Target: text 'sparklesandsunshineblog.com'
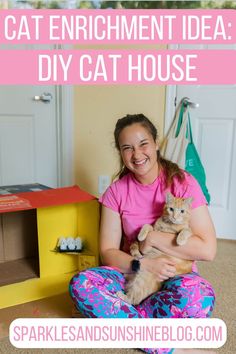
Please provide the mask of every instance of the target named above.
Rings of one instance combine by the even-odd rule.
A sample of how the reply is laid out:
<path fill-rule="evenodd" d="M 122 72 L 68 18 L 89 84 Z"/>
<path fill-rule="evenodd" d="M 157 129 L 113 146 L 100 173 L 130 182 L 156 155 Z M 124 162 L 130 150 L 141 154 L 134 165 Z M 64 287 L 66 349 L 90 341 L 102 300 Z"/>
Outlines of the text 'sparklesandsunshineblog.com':
<path fill-rule="evenodd" d="M 10 324 L 9 338 L 12 344 L 18 348 L 120 348 L 133 348 L 148 347 L 167 348 L 171 347 L 180 348 L 220 348 L 226 341 L 227 332 L 225 323 L 219 319 L 194 318 L 176 319 L 127 319 L 117 318 L 103 319 L 99 318 L 67 319 L 40 319 L 33 318 L 29 319 L 16 319 Z"/>

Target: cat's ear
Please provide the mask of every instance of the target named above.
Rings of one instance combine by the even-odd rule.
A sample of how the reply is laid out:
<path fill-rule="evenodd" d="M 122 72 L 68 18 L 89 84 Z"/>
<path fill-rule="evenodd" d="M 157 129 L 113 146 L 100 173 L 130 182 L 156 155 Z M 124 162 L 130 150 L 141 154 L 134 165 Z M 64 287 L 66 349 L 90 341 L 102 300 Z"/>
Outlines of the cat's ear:
<path fill-rule="evenodd" d="M 174 198 L 174 196 L 169 192 L 167 192 L 166 197 L 166 203 L 171 203 Z"/>
<path fill-rule="evenodd" d="M 193 199 L 191 196 L 190 198 L 186 198 L 185 201 L 185 205 L 189 207 L 191 207 L 191 206 Z"/>

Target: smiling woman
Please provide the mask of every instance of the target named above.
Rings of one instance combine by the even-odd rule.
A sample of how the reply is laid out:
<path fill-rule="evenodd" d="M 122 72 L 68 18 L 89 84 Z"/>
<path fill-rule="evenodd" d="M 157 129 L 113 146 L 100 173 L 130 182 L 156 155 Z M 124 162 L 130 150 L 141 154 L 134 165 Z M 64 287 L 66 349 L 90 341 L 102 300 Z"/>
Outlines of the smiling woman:
<path fill-rule="evenodd" d="M 209 260 L 214 258 L 216 245 L 214 228 L 207 210 L 206 201 L 200 187 L 194 178 L 181 169 L 175 164 L 160 157 L 156 128 L 144 114 L 126 115 L 117 121 L 114 133 L 115 143 L 121 157 L 122 167 L 119 174 L 119 178 L 109 187 L 99 200 L 102 205 L 102 212 L 100 228 L 100 252 L 103 266 L 86 270 L 74 276 L 70 283 L 70 292 L 73 300 L 79 310 L 87 317 L 112 318 L 182 318 L 209 317 L 213 309 L 214 303 L 214 292 L 210 284 L 199 275 L 195 265 L 190 273 L 176 276 L 176 263 L 171 263 L 167 257 L 150 259 L 144 257 L 135 258 L 130 255 L 130 247 L 144 224 L 152 224 L 162 215 L 166 194 L 170 191 L 175 197 L 193 198 L 192 207 L 190 214 L 190 225 L 193 233 L 187 244 L 180 247 L 175 242 L 176 234 L 158 231 L 150 231 L 146 239 L 139 244 L 141 252 L 145 253 L 145 249 L 152 247 L 158 248 L 163 252 L 181 259 L 196 260 Z M 116 292 L 124 292 L 126 277 L 131 273 L 149 271 L 158 279 L 163 282 L 161 290 L 149 296 L 136 306 L 131 305 L 119 297 Z M 148 353 L 172 353 L 174 349 L 143 349 Z"/>
<path fill-rule="evenodd" d="M 141 183 L 145 184 L 149 184 L 153 182 L 156 178 L 157 172 L 158 171 L 157 156 L 158 145 L 153 139 L 151 134 L 143 127 L 136 123 L 123 129 L 120 135 L 119 140 L 119 144 L 121 155 L 123 161 L 125 166 L 132 172 L 133 172 L 137 180 Z"/>

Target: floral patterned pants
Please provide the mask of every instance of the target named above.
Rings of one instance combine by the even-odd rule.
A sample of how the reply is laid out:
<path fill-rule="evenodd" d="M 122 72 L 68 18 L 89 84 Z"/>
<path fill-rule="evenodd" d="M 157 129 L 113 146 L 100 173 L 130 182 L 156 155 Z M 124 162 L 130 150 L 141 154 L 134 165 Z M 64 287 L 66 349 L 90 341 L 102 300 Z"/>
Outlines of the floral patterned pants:
<path fill-rule="evenodd" d="M 73 277 L 70 283 L 69 288 L 71 296 L 78 310 L 87 317 L 94 318 L 192 318 L 202 318 L 209 317 L 213 309 L 215 297 L 214 292 L 210 284 L 204 279 L 194 272 L 187 274 L 176 276 L 164 282 L 161 291 L 150 296 L 137 306 L 131 305 L 116 296 L 117 291 L 124 290 L 125 277 L 117 270 L 110 267 L 98 267 L 86 270 L 79 273 Z M 161 354 L 168 353 L 172 353 L 173 349 L 145 349 L 144 352 Z"/>

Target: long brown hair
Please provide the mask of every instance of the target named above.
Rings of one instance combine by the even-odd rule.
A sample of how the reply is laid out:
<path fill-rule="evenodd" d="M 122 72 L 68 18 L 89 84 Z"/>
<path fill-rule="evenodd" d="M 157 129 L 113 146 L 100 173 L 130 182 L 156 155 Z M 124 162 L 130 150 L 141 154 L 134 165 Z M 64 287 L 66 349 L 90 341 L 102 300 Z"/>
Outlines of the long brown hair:
<path fill-rule="evenodd" d="M 118 151 L 120 152 L 119 139 L 120 134 L 122 130 L 126 127 L 131 125 L 137 123 L 144 127 L 152 136 L 154 141 L 156 142 L 158 138 L 158 133 L 156 128 L 152 122 L 143 114 L 135 114 L 129 115 L 129 114 L 124 117 L 118 120 L 114 131 L 115 145 Z M 180 169 L 178 165 L 162 157 L 159 150 L 157 152 L 157 161 L 159 168 L 164 170 L 166 181 L 166 185 L 167 187 L 171 185 L 175 176 L 181 183 L 184 179 L 184 172 Z M 120 154 L 120 170 L 116 175 L 119 179 L 130 172 L 128 168 L 124 166 L 123 161 Z"/>

